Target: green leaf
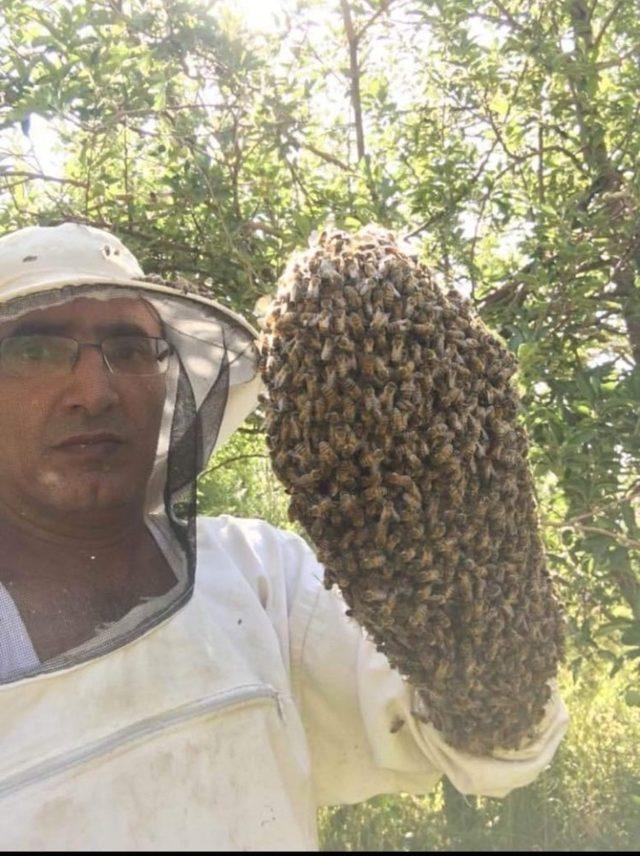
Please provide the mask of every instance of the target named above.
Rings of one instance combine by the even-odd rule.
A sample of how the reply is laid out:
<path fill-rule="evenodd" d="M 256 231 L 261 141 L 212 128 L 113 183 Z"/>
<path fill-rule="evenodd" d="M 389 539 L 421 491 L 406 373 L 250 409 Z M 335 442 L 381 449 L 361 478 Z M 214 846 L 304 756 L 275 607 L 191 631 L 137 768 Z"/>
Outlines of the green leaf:
<path fill-rule="evenodd" d="M 620 618 L 600 625 L 594 635 L 605 635 L 609 636 L 620 630 L 627 630 L 635 623 L 630 619 Z"/>
<path fill-rule="evenodd" d="M 624 698 L 626 704 L 633 706 L 640 706 L 640 690 L 631 689 L 627 691 Z"/>
<path fill-rule="evenodd" d="M 640 622 L 635 622 L 623 632 L 621 636 L 621 641 L 626 645 L 640 645 Z"/>

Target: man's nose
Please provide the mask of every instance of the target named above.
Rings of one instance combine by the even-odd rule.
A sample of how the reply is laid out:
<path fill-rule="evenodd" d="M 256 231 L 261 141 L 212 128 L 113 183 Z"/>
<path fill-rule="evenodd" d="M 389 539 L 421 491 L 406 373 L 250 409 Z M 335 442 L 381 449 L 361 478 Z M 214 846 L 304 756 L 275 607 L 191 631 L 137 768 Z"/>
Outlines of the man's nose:
<path fill-rule="evenodd" d="M 96 415 L 115 406 L 119 400 L 119 395 L 114 382 L 114 375 L 108 370 L 100 346 L 88 346 L 84 344 L 80 348 L 76 362 L 68 378 L 65 402 L 69 407 L 81 407 L 92 415 Z"/>

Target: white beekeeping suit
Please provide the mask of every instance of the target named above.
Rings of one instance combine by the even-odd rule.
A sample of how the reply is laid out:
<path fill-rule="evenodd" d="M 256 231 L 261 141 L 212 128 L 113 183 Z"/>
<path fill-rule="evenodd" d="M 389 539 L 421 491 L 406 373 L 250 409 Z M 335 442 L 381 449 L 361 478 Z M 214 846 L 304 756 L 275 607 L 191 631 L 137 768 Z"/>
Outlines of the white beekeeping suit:
<path fill-rule="evenodd" d="M 416 695 L 346 615 L 341 597 L 322 587 L 322 568 L 302 539 L 257 520 L 196 517 L 195 481 L 213 452 L 256 406 L 261 385 L 256 370 L 255 331 L 240 317 L 209 300 L 146 279 L 134 257 L 116 238 L 100 230 L 69 223 L 58 227 L 25 229 L 0 238 L 0 323 L 16 320 L 27 313 L 85 298 L 109 301 L 124 296 L 141 297 L 158 313 L 171 353 L 155 462 L 146 492 L 145 523 L 177 582 L 161 595 L 142 601 L 76 647 L 49 658 L 39 657 L 11 594 L 0 585 L 0 823 L 3 850 L 316 849 L 316 809 L 321 804 L 358 801 L 383 792 L 428 792 L 444 773 L 461 792 L 500 796 L 533 780 L 551 760 L 566 729 L 568 716 L 555 688 L 535 738 L 520 748 L 478 758 L 450 748 L 433 727 L 416 719 Z"/>

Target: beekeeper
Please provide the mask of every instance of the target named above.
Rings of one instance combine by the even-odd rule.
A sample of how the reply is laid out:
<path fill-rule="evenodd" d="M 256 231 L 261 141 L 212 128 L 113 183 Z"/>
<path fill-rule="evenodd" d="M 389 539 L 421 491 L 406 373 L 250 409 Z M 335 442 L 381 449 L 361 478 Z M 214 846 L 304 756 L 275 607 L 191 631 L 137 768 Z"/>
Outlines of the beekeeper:
<path fill-rule="evenodd" d="M 145 278 L 134 256 L 110 233 L 69 222 L 57 227 L 23 229 L 0 238 L 0 841 L 3 850 L 236 850 L 317 849 L 316 808 L 322 804 L 355 802 L 386 792 L 428 793 L 444 773 L 461 793 L 501 796 L 532 781 L 550 763 L 569 721 L 555 686 L 535 738 L 521 748 L 478 757 L 452 749 L 432 726 L 417 719 L 418 697 L 347 616 L 339 594 L 322 588 L 322 568 L 303 539 L 258 520 L 196 517 L 196 479 L 211 455 L 256 406 L 260 383 L 256 370 L 255 330 L 239 316 L 209 300 Z"/>

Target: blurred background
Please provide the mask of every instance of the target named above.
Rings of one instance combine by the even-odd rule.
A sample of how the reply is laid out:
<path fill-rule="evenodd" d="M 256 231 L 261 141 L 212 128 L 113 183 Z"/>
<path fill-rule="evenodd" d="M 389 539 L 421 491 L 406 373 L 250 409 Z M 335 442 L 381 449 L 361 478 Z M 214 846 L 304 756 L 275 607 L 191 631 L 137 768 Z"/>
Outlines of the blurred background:
<path fill-rule="evenodd" d="M 351 229 L 373 221 L 398 231 L 412 252 L 435 271 L 437 281 L 470 297 L 480 315 L 519 359 L 518 377 L 548 561 L 568 614 L 569 654 L 559 682 L 572 715 L 570 730 L 550 768 L 535 783 L 502 799 L 464 798 L 443 782 L 429 797 L 389 796 L 319 812 L 324 850 L 638 850 L 640 846 L 640 179 L 640 17 L 635 0 L 258 0 L 53 0 L 0 0 L 0 232 L 73 220 L 112 230 L 134 251 L 148 273 L 198 281 L 215 298 L 257 322 L 252 310 L 261 297 L 272 294 L 288 255 L 327 223 Z M 200 512 L 257 516 L 288 528 L 287 497 L 271 472 L 258 410 L 212 461 L 200 484 Z"/>

